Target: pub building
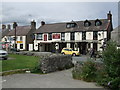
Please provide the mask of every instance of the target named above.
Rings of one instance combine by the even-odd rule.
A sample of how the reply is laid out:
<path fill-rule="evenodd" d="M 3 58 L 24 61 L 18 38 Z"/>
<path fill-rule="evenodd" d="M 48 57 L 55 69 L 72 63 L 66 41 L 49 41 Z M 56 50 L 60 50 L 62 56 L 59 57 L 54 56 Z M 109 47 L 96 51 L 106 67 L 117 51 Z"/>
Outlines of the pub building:
<path fill-rule="evenodd" d="M 36 31 L 35 29 L 34 36 L 35 36 L 34 41 L 34 49 L 35 51 L 46 52 L 55 52 L 57 49 L 60 53 L 64 47 L 69 48 L 73 48 L 71 49 L 77 50 L 82 54 L 86 54 L 89 49 L 93 48 L 97 51 L 102 51 L 105 45 L 106 41 L 108 41 L 111 37 L 111 31 L 113 30 L 112 23 L 112 15 L 110 11 L 109 12 L 107 15 L 107 18 L 105 19 L 86 20 L 82 21 L 75 21 L 67 22 L 57 23 L 47 24 L 43 21 L 41 21 L 41 25 Z"/>

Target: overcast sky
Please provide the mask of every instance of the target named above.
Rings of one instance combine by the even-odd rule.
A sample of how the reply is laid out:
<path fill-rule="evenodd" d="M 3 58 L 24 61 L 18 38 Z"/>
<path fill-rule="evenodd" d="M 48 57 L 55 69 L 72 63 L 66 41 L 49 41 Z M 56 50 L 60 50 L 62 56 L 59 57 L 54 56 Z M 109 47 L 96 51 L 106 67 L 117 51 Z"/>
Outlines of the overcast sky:
<path fill-rule="evenodd" d="M 75 21 L 86 20 L 86 19 L 90 20 L 94 19 L 93 20 L 98 18 L 99 19 L 105 19 L 107 18 L 107 14 L 110 10 L 112 12 L 113 18 L 113 27 L 117 27 L 118 25 L 118 3 L 116 2 L 84 2 L 86 3 L 80 2 L 60 2 L 62 3 L 58 2 L 57 3 L 53 2 L 43 2 L 45 3 L 39 2 L 3 2 L 2 5 L 2 23 L 5 24 L 11 24 L 16 21 L 18 24 L 19 25 L 30 25 L 31 20 L 35 20 L 37 23 L 37 27 L 39 27 L 42 20 L 46 22 L 47 23 L 51 23 L 68 22 L 73 20 Z"/>

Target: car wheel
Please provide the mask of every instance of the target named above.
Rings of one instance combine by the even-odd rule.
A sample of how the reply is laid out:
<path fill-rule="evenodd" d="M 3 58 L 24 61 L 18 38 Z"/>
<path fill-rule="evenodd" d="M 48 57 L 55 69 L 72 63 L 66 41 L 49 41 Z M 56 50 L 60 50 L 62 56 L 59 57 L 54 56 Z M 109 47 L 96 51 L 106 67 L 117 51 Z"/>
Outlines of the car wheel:
<path fill-rule="evenodd" d="M 4 60 L 7 60 L 7 58 L 4 58 Z"/>
<path fill-rule="evenodd" d="M 64 55 L 65 55 L 65 53 L 61 53 Z"/>
<path fill-rule="evenodd" d="M 73 52 L 72 56 L 76 56 L 75 52 L 74 54 Z"/>

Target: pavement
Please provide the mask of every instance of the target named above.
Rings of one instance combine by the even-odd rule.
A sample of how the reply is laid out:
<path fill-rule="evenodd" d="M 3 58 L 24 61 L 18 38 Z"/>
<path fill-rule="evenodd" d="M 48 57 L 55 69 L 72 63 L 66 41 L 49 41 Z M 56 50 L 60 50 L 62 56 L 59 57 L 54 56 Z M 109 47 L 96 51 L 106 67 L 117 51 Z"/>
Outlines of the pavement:
<path fill-rule="evenodd" d="M 52 73 L 46 74 L 41 74 L 43 75 L 37 74 L 33 74 L 29 73 L 23 74 L 17 74 L 5 76 L 2 77 L 2 88 L 103 88 L 95 85 L 96 83 L 87 82 L 79 80 L 74 80 L 72 77 L 72 72 L 71 74 L 72 69 L 68 69 L 70 70 L 65 70 Z"/>
<path fill-rule="evenodd" d="M 85 62 L 91 60 L 93 60 L 95 62 L 102 63 L 101 58 L 95 58 L 97 59 L 93 58 L 89 58 L 91 57 L 88 55 L 80 55 L 82 56 L 78 56 L 72 57 L 72 61 L 75 65 L 77 62 Z"/>

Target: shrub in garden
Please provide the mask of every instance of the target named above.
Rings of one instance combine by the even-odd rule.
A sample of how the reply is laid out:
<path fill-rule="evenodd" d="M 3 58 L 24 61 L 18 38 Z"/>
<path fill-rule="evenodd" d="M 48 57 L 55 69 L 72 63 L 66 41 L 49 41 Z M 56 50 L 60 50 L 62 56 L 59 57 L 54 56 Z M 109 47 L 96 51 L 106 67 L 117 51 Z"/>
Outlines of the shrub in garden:
<path fill-rule="evenodd" d="M 37 64 L 33 69 L 30 70 L 31 73 L 38 73 L 42 74 L 43 73 L 41 69 L 40 68 L 41 62 L 39 60 Z"/>
<path fill-rule="evenodd" d="M 72 71 L 72 77 L 75 79 L 79 79 L 77 80 L 82 79 L 81 77 L 82 69 L 81 69 L 83 65 L 83 64 L 84 63 L 80 62 L 78 63 L 77 63 Z"/>
<path fill-rule="evenodd" d="M 88 62 L 84 62 L 83 66 L 82 66 L 78 68 L 82 70 L 80 70 L 74 69 L 72 72 L 74 80 L 75 79 L 81 79 L 89 82 L 90 81 L 95 81 L 96 73 L 97 70 L 94 62 L 90 61 L 86 61 Z"/>
<path fill-rule="evenodd" d="M 95 66 L 95 63 L 91 61 L 86 61 L 88 62 L 85 62 L 82 68 L 82 71 L 81 76 L 83 80 L 88 81 L 95 81 L 96 74 L 96 70 L 97 70 Z"/>
<path fill-rule="evenodd" d="M 98 83 L 105 86 L 109 87 L 109 88 L 118 90 L 120 87 L 120 49 L 117 49 L 116 44 L 115 42 L 111 41 L 110 40 L 107 44 L 105 51 L 103 52 L 103 56 L 104 70 L 105 73 L 103 74 L 101 74 L 100 78 L 102 79 L 98 80 Z"/>

